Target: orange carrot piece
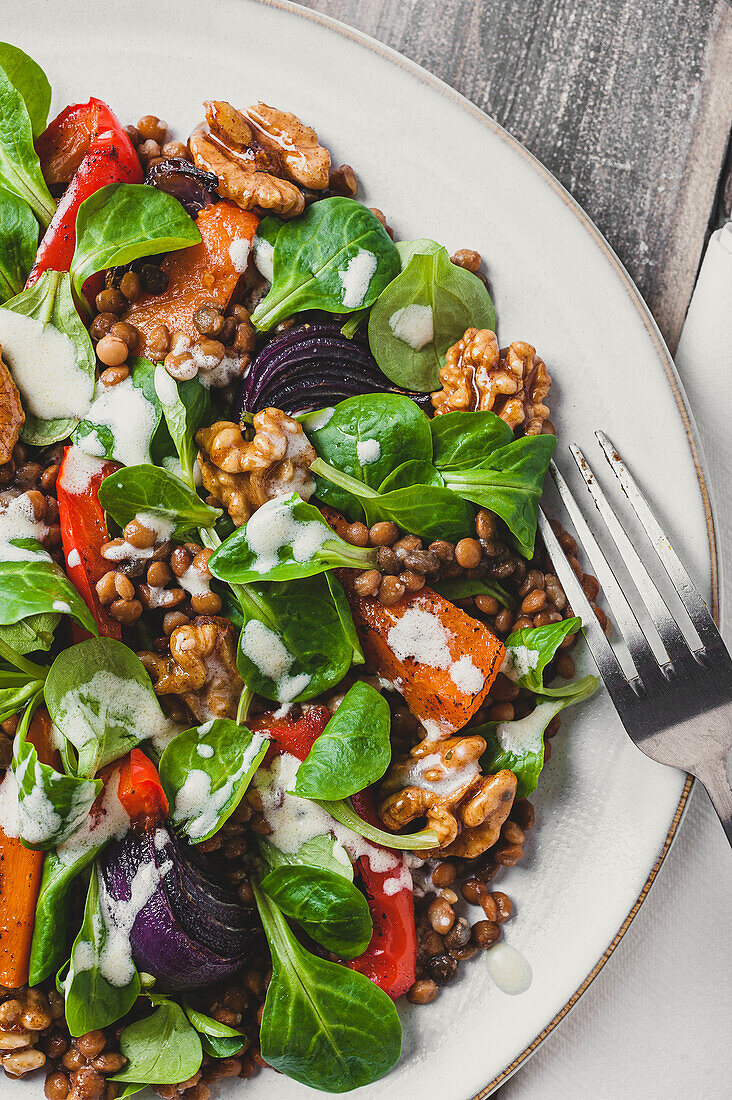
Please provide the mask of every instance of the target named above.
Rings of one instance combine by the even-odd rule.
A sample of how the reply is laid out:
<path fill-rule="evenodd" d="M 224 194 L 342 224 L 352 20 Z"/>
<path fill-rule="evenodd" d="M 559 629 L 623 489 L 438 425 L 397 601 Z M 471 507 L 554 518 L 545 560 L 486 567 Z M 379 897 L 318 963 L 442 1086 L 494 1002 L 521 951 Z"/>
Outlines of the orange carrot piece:
<path fill-rule="evenodd" d="M 411 711 L 426 728 L 430 736 L 447 737 L 462 729 L 482 705 L 503 663 L 506 648 L 484 625 L 427 587 L 402 598 L 397 604 L 386 608 L 375 599 L 358 596 L 344 577 L 347 593 L 367 663 L 377 673 L 393 683 L 404 697 Z"/>
<path fill-rule="evenodd" d="M 18 988 L 27 983 L 29 961 L 36 906 L 42 873 L 44 852 L 26 849 L 18 838 L 7 838 L 0 828 L 0 985 L 10 988 Z M 41 762 L 52 764 L 57 758 L 51 735 L 51 724 L 46 710 L 37 710 L 32 718 L 28 739 L 36 748 Z"/>
<path fill-rule="evenodd" d="M 150 357 L 149 339 L 154 328 L 164 324 L 170 332 L 182 332 L 194 339 L 201 336 L 193 323 L 193 316 L 198 307 L 207 302 L 212 302 L 225 310 L 236 294 L 242 275 L 230 253 L 231 245 L 236 241 L 253 240 L 259 220 L 258 216 L 226 200 L 204 208 L 199 214 L 196 223 L 202 238 L 201 243 L 172 253 L 163 260 L 161 267 L 169 277 L 168 288 L 160 295 L 145 294 L 130 306 L 123 318 L 137 328 L 142 338 L 137 354 Z"/>

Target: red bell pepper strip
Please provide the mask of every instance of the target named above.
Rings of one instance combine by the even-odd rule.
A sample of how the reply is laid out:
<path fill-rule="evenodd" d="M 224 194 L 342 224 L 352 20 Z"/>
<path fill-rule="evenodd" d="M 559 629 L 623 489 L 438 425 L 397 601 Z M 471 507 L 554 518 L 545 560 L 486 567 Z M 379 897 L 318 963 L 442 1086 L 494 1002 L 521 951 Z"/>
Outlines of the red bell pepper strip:
<path fill-rule="evenodd" d="M 45 181 L 50 188 L 68 185 L 93 142 L 105 131 L 122 131 L 122 127 L 117 117 L 103 101 L 93 97 L 88 102 L 67 106 L 48 126 L 36 141 L 36 147 Z"/>
<path fill-rule="evenodd" d="M 121 182 L 142 183 L 143 175 L 138 156 L 129 138 L 115 117 L 103 103 L 99 105 L 105 109 L 104 120 L 110 122 L 109 128 L 99 133 L 93 131 L 91 140 L 68 187 L 59 202 L 56 211 L 40 244 L 34 265 L 25 286 L 32 286 L 45 270 L 69 271 L 76 244 L 76 218 L 81 203 L 91 195 L 108 184 Z M 38 139 L 41 146 L 45 135 Z M 50 129 L 57 124 L 52 122 Z"/>
<path fill-rule="evenodd" d="M 57 480 L 57 495 L 62 542 L 68 575 L 87 605 L 98 626 L 100 635 L 122 640 L 121 624 L 113 619 L 100 601 L 96 591 L 96 584 L 109 570 L 109 562 L 101 555 L 101 548 L 109 539 L 104 513 L 98 498 L 99 486 L 104 478 L 118 469 L 117 463 L 102 462 L 98 473 L 94 473 L 85 484 L 79 485 L 70 468 L 74 460 L 70 455 L 72 448 L 66 447 Z M 75 635 L 80 628 L 74 627 Z"/>
<path fill-rule="evenodd" d="M 148 826 L 161 821 L 168 816 L 168 802 L 156 768 L 140 749 L 135 748 L 122 760 L 119 770 L 118 798 L 132 822 L 143 822 Z"/>
<path fill-rule="evenodd" d="M 367 899 L 374 929 L 371 942 L 363 954 L 346 965 L 362 973 L 394 999 L 404 994 L 414 983 L 416 962 L 416 938 L 413 891 L 409 885 L 400 886 L 393 894 L 385 889 L 386 882 L 409 881 L 403 857 L 395 851 L 390 851 L 399 864 L 386 871 L 374 870 L 367 854 L 357 860 L 357 872 Z M 259 715 L 249 721 L 250 729 L 268 732 L 273 742 L 265 759 L 266 764 L 279 752 L 288 752 L 303 761 L 331 717 L 326 707 L 313 707 L 298 720 L 276 719 L 269 714 Z M 366 820 L 379 827 L 372 790 L 368 789 L 353 796 L 352 802 L 357 813 Z"/>

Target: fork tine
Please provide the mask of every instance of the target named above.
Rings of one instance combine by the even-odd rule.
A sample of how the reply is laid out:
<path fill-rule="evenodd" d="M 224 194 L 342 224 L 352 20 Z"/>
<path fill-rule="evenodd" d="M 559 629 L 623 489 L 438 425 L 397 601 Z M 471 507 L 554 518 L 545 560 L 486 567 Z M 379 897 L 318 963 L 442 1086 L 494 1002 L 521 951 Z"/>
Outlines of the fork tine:
<path fill-rule="evenodd" d="M 574 612 L 582 618 L 584 635 L 600 674 L 611 696 L 614 700 L 628 688 L 628 682 L 626 676 L 608 639 L 595 615 L 590 603 L 573 570 L 542 507 L 538 514 L 538 526 L 551 560 L 554 569 Z"/>
<path fill-rule="evenodd" d="M 657 670 L 658 664 L 646 637 L 614 573 L 558 468 L 552 462 L 551 473 L 580 541 L 589 558 L 613 617 L 627 645 L 638 675 L 649 675 Z"/>
<path fill-rule="evenodd" d="M 570 444 L 570 450 L 592 496 L 594 502 L 619 552 L 670 659 L 675 658 L 688 651 L 687 643 L 676 621 L 650 576 L 631 541 L 612 508 L 580 449 L 575 444 Z"/>
<path fill-rule="evenodd" d="M 671 580 L 704 646 L 721 644 L 721 638 L 707 606 L 652 512 L 647 500 L 628 471 L 616 449 L 605 433 L 599 430 L 595 434 L 609 464 L 619 481 L 620 485 L 644 528 L 667 574 Z"/>

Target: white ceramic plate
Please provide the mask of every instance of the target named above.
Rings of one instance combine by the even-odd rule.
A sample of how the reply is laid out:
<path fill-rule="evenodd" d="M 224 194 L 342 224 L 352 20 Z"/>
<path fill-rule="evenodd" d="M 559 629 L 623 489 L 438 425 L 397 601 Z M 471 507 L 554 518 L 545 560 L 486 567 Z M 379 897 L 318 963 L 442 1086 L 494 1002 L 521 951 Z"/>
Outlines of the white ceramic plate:
<path fill-rule="evenodd" d="M 491 120 L 427 72 L 364 36 L 291 4 L 252 0 L 135 0 L 97 5 L 88 0 L 12 0 L 4 5 L 2 37 L 23 46 L 43 64 L 54 87 L 54 110 L 93 94 L 108 101 L 125 122 L 151 112 L 167 119 L 182 136 L 202 117 L 201 100 L 220 97 L 243 105 L 261 99 L 296 113 L 315 127 L 335 158 L 353 165 L 363 185 L 362 199 L 384 210 L 399 238 L 434 237 L 450 248 L 475 247 L 486 257 L 499 317 L 500 342 L 523 338 L 536 345 L 555 379 L 550 404 L 561 442 L 578 441 L 606 480 L 592 432 L 604 427 L 644 483 L 663 523 L 707 596 L 714 589 L 712 526 L 693 430 L 670 358 L 636 290 L 597 230 L 546 170 Z M 507 940 L 523 952 L 533 968 L 533 983 L 526 994 L 511 999 L 492 985 L 482 958 L 463 967 L 462 976 L 429 1007 L 404 1010 L 404 1057 L 392 1075 L 358 1095 L 398 1100 L 412 1094 L 427 1100 L 463 1100 L 488 1093 L 511 1073 L 567 1011 L 610 954 L 647 891 L 678 823 L 687 792 L 684 775 L 653 764 L 630 745 L 607 698 L 600 695 L 565 724 L 536 798 L 537 820 L 525 863 L 507 873 L 500 884 L 514 900 L 517 914 L 505 928 Z M 267 1072 L 245 1087 L 251 1099 L 305 1096 L 307 1091 L 284 1077 Z M 31 1086 L 1 1079 L 0 1098 L 29 1096 Z M 557 459 L 568 470 L 567 456 L 560 446 Z"/>

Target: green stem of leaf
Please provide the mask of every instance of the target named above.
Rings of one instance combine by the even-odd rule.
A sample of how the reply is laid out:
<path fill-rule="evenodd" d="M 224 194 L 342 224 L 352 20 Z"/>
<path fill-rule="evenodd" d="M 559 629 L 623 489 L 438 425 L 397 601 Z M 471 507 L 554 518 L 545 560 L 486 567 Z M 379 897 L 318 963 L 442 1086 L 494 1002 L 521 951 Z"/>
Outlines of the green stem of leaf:
<path fill-rule="evenodd" d="M 254 693 L 249 687 L 245 686 L 241 694 L 238 705 L 235 721 L 242 726 L 245 723 L 247 715 Z"/>
<path fill-rule="evenodd" d="M 336 821 L 373 842 L 382 846 L 402 850 L 415 850 L 435 848 L 438 844 L 438 837 L 432 829 L 425 829 L 409 835 L 397 835 L 378 829 L 360 817 L 355 811 L 349 799 L 330 802 L 314 799 L 312 800 L 333 817 Z"/>
<path fill-rule="evenodd" d="M 364 483 L 346 474 L 325 462 L 322 458 L 317 458 L 310 468 L 312 472 L 329 481 L 333 484 L 351 493 L 359 499 L 365 498 L 370 499 L 377 498 L 379 493 Z"/>
<path fill-rule="evenodd" d="M 6 660 L 7 662 L 34 679 L 45 680 L 49 668 L 39 665 L 26 659 L 0 639 L 0 657 Z"/>

